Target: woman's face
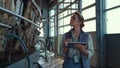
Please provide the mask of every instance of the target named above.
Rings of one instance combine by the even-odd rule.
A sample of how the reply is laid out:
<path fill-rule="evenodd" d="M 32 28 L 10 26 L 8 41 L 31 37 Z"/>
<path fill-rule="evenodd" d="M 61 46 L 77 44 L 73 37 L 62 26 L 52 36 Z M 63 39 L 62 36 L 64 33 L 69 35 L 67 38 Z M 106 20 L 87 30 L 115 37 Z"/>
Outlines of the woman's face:
<path fill-rule="evenodd" d="M 73 15 L 70 20 L 70 25 L 74 27 L 79 26 L 80 28 L 81 22 L 79 19 L 79 16 L 77 14 L 73 14 Z"/>

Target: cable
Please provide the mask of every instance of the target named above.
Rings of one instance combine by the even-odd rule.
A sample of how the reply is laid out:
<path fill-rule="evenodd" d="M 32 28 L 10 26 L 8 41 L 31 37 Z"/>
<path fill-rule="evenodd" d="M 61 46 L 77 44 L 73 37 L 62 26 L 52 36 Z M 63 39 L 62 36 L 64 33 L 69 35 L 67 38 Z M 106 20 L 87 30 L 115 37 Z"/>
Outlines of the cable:
<path fill-rule="evenodd" d="M 28 62 L 28 68 L 30 68 L 30 60 L 29 55 L 29 51 L 24 42 L 20 37 L 14 34 L 6 34 L 6 37 L 12 38 L 13 37 L 19 41 L 20 41 L 22 47 L 26 56 L 26 58 Z"/>

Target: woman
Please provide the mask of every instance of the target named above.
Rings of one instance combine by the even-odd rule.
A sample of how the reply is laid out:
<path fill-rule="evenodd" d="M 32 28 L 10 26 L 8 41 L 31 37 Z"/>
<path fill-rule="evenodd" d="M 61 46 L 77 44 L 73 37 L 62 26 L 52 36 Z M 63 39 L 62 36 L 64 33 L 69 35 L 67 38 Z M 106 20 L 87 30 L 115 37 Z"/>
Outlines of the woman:
<path fill-rule="evenodd" d="M 63 51 L 65 55 L 64 59 L 63 68 L 90 68 L 90 59 L 94 52 L 93 44 L 91 35 L 87 33 L 85 33 L 82 29 L 84 26 L 84 19 L 82 15 L 78 12 L 75 12 L 71 18 L 70 23 L 71 26 L 73 27 L 69 32 L 65 33 L 64 38 Z M 81 43 L 77 44 L 79 43 L 71 45 L 73 47 L 69 47 L 69 43 L 68 45 L 69 42 L 86 42 L 83 44 L 79 44 Z"/>

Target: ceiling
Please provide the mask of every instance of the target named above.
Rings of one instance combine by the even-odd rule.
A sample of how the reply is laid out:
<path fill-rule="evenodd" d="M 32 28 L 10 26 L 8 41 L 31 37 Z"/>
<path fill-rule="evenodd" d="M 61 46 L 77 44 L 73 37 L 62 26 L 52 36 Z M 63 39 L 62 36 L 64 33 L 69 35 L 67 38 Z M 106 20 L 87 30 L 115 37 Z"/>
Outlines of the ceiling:
<path fill-rule="evenodd" d="M 57 0 L 35 0 L 37 4 L 38 4 L 40 8 L 50 8 L 56 5 L 57 4 Z"/>

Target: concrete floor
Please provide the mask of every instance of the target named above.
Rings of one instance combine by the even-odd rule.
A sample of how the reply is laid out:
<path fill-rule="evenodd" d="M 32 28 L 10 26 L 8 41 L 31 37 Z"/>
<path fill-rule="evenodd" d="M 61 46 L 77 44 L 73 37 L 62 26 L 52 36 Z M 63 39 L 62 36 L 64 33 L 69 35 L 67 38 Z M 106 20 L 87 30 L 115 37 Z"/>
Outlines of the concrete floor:
<path fill-rule="evenodd" d="M 49 59 L 48 63 L 46 63 L 42 65 L 43 67 L 44 68 L 62 68 L 63 60 L 59 58 L 54 58 L 50 60 Z"/>
<path fill-rule="evenodd" d="M 44 59 L 40 57 L 39 58 L 39 54 L 40 53 L 36 52 L 28 57 L 30 57 L 30 68 L 34 68 L 34 66 L 33 62 L 37 62 L 44 68 L 62 68 L 63 61 L 64 60 L 58 57 L 52 56 L 54 57 L 48 57 L 48 62 L 45 62 L 45 59 Z M 27 60 L 23 59 L 13 64 L 6 67 L 7 68 L 27 68 Z"/>

